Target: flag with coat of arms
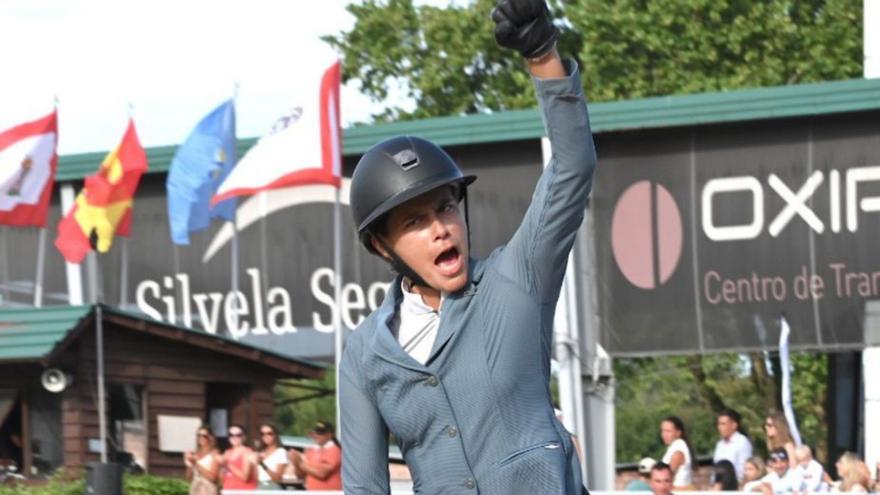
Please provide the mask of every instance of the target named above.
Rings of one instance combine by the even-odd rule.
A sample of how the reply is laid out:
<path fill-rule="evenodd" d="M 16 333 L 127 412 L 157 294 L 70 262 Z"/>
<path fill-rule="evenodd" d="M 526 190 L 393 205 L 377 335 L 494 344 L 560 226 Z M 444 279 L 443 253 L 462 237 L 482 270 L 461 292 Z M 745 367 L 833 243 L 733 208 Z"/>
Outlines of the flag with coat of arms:
<path fill-rule="evenodd" d="M 57 166 L 57 111 L 42 118 L 16 126 L 0 133 L 0 225 L 45 227 Z"/>

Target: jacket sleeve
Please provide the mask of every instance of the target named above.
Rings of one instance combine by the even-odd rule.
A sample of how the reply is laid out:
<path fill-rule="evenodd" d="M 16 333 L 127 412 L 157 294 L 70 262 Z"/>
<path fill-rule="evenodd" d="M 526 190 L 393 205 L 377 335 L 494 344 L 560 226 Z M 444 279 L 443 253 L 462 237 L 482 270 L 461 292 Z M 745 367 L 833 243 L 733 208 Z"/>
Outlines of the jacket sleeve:
<path fill-rule="evenodd" d="M 529 292 L 539 297 L 543 303 L 557 300 L 568 257 L 577 231 L 582 222 L 596 164 L 596 157 L 586 104 L 577 67 L 574 62 L 567 62 L 568 74 L 567 78 L 543 80 L 533 78 L 546 133 L 552 148 L 552 155 L 539 180 L 529 206 L 521 224 L 501 254 L 499 270 L 519 283 Z"/>
<path fill-rule="evenodd" d="M 340 367 L 340 396 L 342 460 L 342 475 L 345 494 L 362 495 L 390 494 L 388 462 L 388 431 L 374 402 L 361 385 L 361 373 L 358 367 L 357 359 L 353 358 L 352 346 L 348 346 L 343 354 L 343 358 Z"/>

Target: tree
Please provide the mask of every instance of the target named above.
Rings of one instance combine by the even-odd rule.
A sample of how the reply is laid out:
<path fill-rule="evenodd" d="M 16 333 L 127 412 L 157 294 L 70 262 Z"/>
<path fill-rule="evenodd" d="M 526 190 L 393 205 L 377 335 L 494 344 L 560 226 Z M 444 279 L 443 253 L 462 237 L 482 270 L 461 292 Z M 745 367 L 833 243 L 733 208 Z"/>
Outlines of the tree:
<path fill-rule="evenodd" d="M 769 0 L 758 2 L 750 0 L 551 0 L 561 31 L 560 51 L 582 61 L 582 75 L 586 93 L 591 102 L 849 78 L 861 76 L 862 0 Z M 495 45 L 489 14 L 496 0 L 476 0 L 466 6 L 414 6 L 412 0 L 367 0 L 347 7 L 357 20 L 352 30 L 323 38 L 343 54 L 344 80 L 357 80 L 363 92 L 380 104 L 398 92 L 416 103 L 412 111 L 391 104 L 373 118 L 380 121 L 431 117 L 534 107 L 531 85 L 520 59 Z"/>

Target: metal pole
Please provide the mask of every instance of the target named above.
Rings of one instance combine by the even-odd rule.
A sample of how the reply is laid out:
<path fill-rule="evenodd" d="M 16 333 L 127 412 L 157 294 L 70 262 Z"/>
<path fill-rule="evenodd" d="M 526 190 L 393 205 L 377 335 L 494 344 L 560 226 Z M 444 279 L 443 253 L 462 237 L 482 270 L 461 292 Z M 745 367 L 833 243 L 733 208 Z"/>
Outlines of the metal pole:
<path fill-rule="evenodd" d="M 337 431 L 341 431 L 340 421 L 341 417 L 339 403 L 340 405 L 339 384 L 340 379 L 339 368 L 343 347 L 343 329 L 341 315 L 341 291 L 342 279 L 341 272 L 342 268 L 341 251 L 341 223 L 340 188 L 335 188 L 334 216 L 334 293 L 335 307 L 333 314 L 335 332 L 334 347 L 336 407 L 336 425 Z"/>
<path fill-rule="evenodd" d="M 120 238 L 121 244 L 121 259 L 120 282 L 120 301 L 119 303 L 120 307 L 124 309 L 128 304 L 127 294 L 129 273 L 128 272 L 129 267 L 128 264 L 128 239 L 124 237 Z"/>
<path fill-rule="evenodd" d="M 42 306 L 43 292 L 43 282 L 45 258 L 45 252 L 46 230 L 45 228 L 39 228 L 38 251 L 36 273 L 34 287 L 34 306 L 38 308 Z"/>
<path fill-rule="evenodd" d="M 233 293 L 237 294 L 239 290 L 239 243 L 237 225 L 237 212 L 236 212 L 231 223 L 233 231 L 233 234 L 231 246 L 231 289 Z M 236 328 L 238 328 L 238 313 L 234 311 L 235 319 L 234 323 Z M 227 328 L 226 331 L 227 335 L 235 336 L 231 329 Z M 237 295 L 233 300 L 236 309 L 238 309 L 237 302 L 238 300 Z"/>
<path fill-rule="evenodd" d="M 100 439 L 101 449 L 100 454 L 102 463 L 107 463 L 107 432 L 105 404 L 104 364 L 103 353 L 103 333 L 102 310 L 100 302 L 98 275 L 98 264 L 96 252 L 89 253 L 87 261 L 88 265 L 90 293 L 91 302 L 94 306 L 95 310 L 96 352 L 97 372 L 97 391 L 98 399 L 97 410 L 98 408 Z"/>

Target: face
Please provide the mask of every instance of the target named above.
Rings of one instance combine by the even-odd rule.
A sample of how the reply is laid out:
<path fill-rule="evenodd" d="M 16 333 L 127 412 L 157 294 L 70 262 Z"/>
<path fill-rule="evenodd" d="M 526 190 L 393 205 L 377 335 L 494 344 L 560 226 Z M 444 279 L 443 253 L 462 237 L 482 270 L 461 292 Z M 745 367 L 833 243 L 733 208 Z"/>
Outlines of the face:
<path fill-rule="evenodd" d="M 781 477 L 787 470 L 789 466 L 789 462 L 784 459 L 775 459 L 771 458 L 770 462 L 770 466 L 772 470 L 776 472 Z"/>
<path fill-rule="evenodd" d="M 236 446 L 243 445 L 244 441 L 244 434 L 242 430 L 238 428 L 229 428 L 228 435 L 229 441 L 232 446 Z"/>
<path fill-rule="evenodd" d="M 717 420 L 717 428 L 721 437 L 724 439 L 730 438 L 736 431 L 737 427 L 737 423 L 727 416 L 719 416 Z"/>
<path fill-rule="evenodd" d="M 260 437 L 264 445 L 277 445 L 277 440 L 275 435 L 271 428 L 267 427 L 268 426 L 264 426 L 260 428 Z"/>
<path fill-rule="evenodd" d="M 660 433 L 662 441 L 667 445 L 671 444 L 675 440 L 681 437 L 681 433 L 675 426 L 672 422 L 667 421 L 663 421 L 661 424 Z"/>
<path fill-rule="evenodd" d="M 309 433 L 309 437 L 318 445 L 322 445 L 326 443 L 331 440 L 332 436 L 330 433 L 321 434 L 313 431 Z"/>
<path fill-rule="evenodd" d="M 842 458 L 837 460 L 836 464 L 835 464 L 838 475 L 842 477 L 847 475 L 848 471 L 846 463 L 844 462 Z"/>
<path fill-rule="evenodd" d="M 759 475 L 758 469 L 755 465 L 750 462 L 746 462 L 744 466 L 744 475 L 746 479 L 750 481 L 758 479 Z"/>
<path fill-rule="evenodd" d="M 467 228 L 452 189 L 448 187 L 442 187 L 413 199 L 392 210 L 387 220 L 387 234 L 383 239 L 407 265 L 423 278 L 430 287 L 446 293 L 452 293 L 464 287 L 468 276 L 468 261 Z M 373 247 L 387 258 L 387 254 L 379 241 L 373 239 Z"/>
<path fill-rule="evenodd" d="M 199 445 L 201 446 L 209 444 L 210 438 L 210 437 L 207 431 L 203 430 L 199 430 L 197 434 L 197 440 Z"/>
<path fill-rule="evenodd" d="M 764 426 L 766 435 L 768 438 L 772 438 L 776 436 L 777 430 L 775 424 L 771 417 L 766 418 Z"/>
<path fill-rule="evenodd" d="M 654 495 L 670 495 L 672 484 L 672 476 L 669 470 L 663 469 L 665 470 L 656 470 L 651 472 L 649 484 Z"/>

